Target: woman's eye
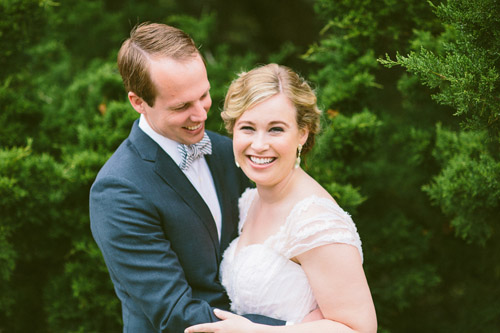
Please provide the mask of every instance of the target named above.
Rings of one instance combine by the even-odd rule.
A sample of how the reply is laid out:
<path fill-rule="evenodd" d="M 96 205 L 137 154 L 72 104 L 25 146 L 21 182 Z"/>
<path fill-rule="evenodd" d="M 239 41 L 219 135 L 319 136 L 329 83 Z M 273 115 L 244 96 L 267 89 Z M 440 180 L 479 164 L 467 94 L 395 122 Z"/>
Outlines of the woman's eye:
<path fill-rule="evenodd" d="M 270 130 L 270 132 L 282 132 L 285 130 L 281 127 L 272 127 Z"/>
<path fill-rule="evenodd" d="M 241 130 L 246 131 L 253 131 L 253 128 L 250 126 L 243 126 L 239 129 Z"/>

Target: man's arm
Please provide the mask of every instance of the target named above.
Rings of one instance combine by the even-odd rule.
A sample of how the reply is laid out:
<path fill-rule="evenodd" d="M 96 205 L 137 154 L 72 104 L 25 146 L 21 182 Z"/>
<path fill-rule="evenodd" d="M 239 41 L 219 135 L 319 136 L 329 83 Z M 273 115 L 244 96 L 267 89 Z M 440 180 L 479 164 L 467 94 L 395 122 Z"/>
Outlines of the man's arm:
<path fill-rule="evenodd" d="M 182 268 L 176 255 L 164 234 L 156 208 L 140 192 L 134 184 L 114 177 L 107 177 L 96 182 L 92 188 L 90 198 L 90 213 L 92 233 L 102 252 L 116 288 L 140 308 L 155 328 L 161 331 L 183 331 L 185 327 L 197 323 L 217 320 L 209 304 L 205 301 L 193 298 L 191 288 L 187 282 Z"/>

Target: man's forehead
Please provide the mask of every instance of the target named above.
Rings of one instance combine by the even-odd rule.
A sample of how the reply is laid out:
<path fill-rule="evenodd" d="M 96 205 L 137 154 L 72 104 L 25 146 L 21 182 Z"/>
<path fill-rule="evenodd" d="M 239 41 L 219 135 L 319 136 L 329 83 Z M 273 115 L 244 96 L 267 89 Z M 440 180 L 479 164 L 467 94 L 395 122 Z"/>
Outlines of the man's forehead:
<path fill-rule="evenodd" d="M 210 87 L 205 66 L 200 57 L 190 59 L 192 60 L 180 62 L 174 59 L 168 59 L 152 62 L 150 68 L 152 81 L 157 91 L 157 97 L 163 99 L 165 103 L 169 107 L 180 106 L 187 103 L 193 102 L 199 99 L 209 91 Z"/>

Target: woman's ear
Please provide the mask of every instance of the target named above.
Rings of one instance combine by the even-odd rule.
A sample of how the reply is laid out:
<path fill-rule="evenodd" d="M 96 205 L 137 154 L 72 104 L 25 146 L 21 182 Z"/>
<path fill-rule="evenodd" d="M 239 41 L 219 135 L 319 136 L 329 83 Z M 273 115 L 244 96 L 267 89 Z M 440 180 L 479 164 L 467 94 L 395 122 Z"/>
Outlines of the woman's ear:
<path fill-rule="evenodd" d="M 309 133 L 309 129 L 307 127 L 303 127 L 305 128 L 299 129 L 299 143 L 302 145 L 304 145 L 306 142 L 308 138 Z"/>
<path fill-rule="evenodd" d="M 131 92 L 128 92 L 128 98 L 131 104 L 136 111 L 141 114 L 145 113 L 145 109 L 144 107 L 146 103 L 143 99 L 133 92 L 129 91 Z"/>

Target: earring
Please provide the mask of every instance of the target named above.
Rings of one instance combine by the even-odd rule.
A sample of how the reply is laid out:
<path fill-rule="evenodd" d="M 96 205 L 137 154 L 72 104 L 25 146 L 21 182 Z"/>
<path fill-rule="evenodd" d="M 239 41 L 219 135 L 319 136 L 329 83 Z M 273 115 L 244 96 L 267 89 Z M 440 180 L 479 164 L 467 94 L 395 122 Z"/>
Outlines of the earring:
<path fill-rule="evenodd" d="M 302 146 L 300 143 L 297 149 L 297 157 L 295 163 L 294 168 L 298 168 L 299 167 L 301 162 L 301 158 L 300 155 L 301 157 Z"/>
<path fill-rule="evenodd" d="M 235 157 L 235 164 L 237 168 L 240 168 L 240 166 L 237 160 L 236 159 Z"/>

